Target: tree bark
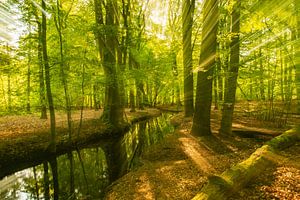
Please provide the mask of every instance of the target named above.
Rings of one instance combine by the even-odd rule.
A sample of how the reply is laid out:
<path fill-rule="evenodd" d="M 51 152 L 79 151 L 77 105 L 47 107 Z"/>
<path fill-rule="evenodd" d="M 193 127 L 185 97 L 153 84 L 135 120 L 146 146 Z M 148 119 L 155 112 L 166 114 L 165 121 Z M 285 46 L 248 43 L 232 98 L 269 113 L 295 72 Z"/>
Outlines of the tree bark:
<path fill-rule="evenodd" d="M 296 26 L 297 32 L 296 36 L 295 49 L 295 67 L 296 71 L 295 76 L 296 83 L 297 99 L 297 113 L 300 114 L 300 46 L 299 42 L 300 36 L 300 4 L 299 0 L 295 0 L 294 2 L 296 11 L 297 21 L 297 28 Z"/>
<path fill-rule="evenodd" d="M 117 2 L 114 0 L 110 0 L 105 3 L 101 0 L 94 0 L 95 13 L 96 23 L 98 27 L 95 34 L 97 39 L 100 57 L 103 63 L 103 67 L 106 80 L 105 96 L 104 109 L 102 117 L 103 120 L 114 125 L 116 125 L 123 120 L 123 114 L 118 83 L 117 77 L 116 62 L 117 61 L 116 56 L 116 14 Z M 105 35 L 101 34 L 100 27 L 104 25 L 104 19 L 102 11 L 103 5 L 106 11 L 105 22 Z"/>
<path fill-rule="evenodd" d="M 27 75 L 27 97 L 26 101 L 27 101 L 26 105 L 26 109 L 27 113 L 30 113 L 31 109 L 30 101 L 31 87 L 31 65 L 30 67 L 31 63 L 31 47 L 29 47 L 28 54 L 28 60 Z"/>
<path fill-rule="evenodd" d="M 300 141 L 300 127 L 293 129 L 288 131 L 281 135 L 274 138 L 258 149 L 247 159 L 237 164 L 224 172 L 220 175 L 216 176 L 212 176 L 208 178 L 208 184 L 204 186 L 201 190 L 192 200 L 224 200 L 239 190 L 243 187 L 254 178 L 259 175 L 269 166 L 274 163 L 274 154 L 277 151 L 282 150 L 291 146 Z"/>
<path fill-rule="evenodd" d="M 259 50 L 259 66 L 260 74 L 259 83 L 260 81 L 259 85 L 260 84 L 259 88 L 260 90 L 260 94 L 261 100 L 265 100 L 266 99 L 265 96 L 265 92 L 264 77 L 264 72 L 263 59 L 263 55 L 261 47 Z"/>
<path fill-rule="evenodd" d="M 44 71 L 43 58 L 42 41 L 41 43 L 42 32 L 41 23 L 38 23 L 38 33 L 39 37 L 38 46 L 38 51 L 39 69 L 39 86 L 41 110 L 41 119 L 47 119 L 47 110 L 46 105 L 45 88 L 45 84 Z"/>
<path fill-rule="evenodd" d="M 8 72 L 7 85 L 8 101 L 8 111 L 11 112 L 12 110 L 12 99 L 11 84 L 11 73 L 10 71 Z"/>
<path fill-rule="evenodd" d="M 185 0 L 183 1 L 182 12 L 182 18 L 183 50 L 183 56 L 184 78 L 184 112 L 186 117 L 192 116 L 194 112 L 194 108 L 193 91 L 194 91 L 193 84 L 193 74 L 192 69 L 193 71 L 192 62 L 192 44 L 191 40 L 192 36 L 193 18 L 194 9 L 195 5 L 195 0 Z"/>
<path fill-rule="evenodd" d="M 51 139 L 49 149 L 52 153 L 56 151 L 56 136 L 55 113 L 53 100 L 51 88 L 51 83 L 50 68 L 48 59 L 47 44 L 47 22 L 45 13 L 43 11 L 42 16 L 42 35 L 41 39 L 42 45 L 43 57 L 45 72 L 46 89 L 50 115 L 50 125 Z M 46 5 L 44 0 L 42 0 L 42 9 L 46 11 Z"/>
<path fill-rule="evenodd" d="M 41 114 L 40 118 L 43 119 L 47 119 L 46 96 L 45 98 L 45 83 L 44 72 L 43 57 L 42 30 L 42 25 L 39 19 L 39 15 L 36 8 L 35 10 L 34 8 L 34 15 L 37 23 L 38 41 L 37 52 L 38 56 L 39 70 L 39 98 L 40 102 Z"/>
<path fill-rule="evenodd" d="M 219 1 L 217 0 L 210 1 L 206 0 L 204 4 L 204 17 L 202 42 L 198 75 L 196 97 L 195 111 L 194 115 L 192 129 L 192 134 L 198 136 L 211 135 L 210 118 L 212 98 L 212 86 L 213 74 L 215 63 L 217 40 L 218 16 L 219 18 L 218 7 Z"/>
<path fill-rule="evenodd" d="M 63 19 L 62 13 L 60 9 L 62 8 L 61 1 L 57 0 L 56 3 L 56 7 L 57 11 L 55 19 L 55 24 L 56 28 L 59 38 L 59 43 L 60 61 L 60 65 L 59 63 L 60 68 L 61 78 L 63 86 L 65 99 L 65 103 L 67 115 L 68 130 L 69 134 L 68 133 L 69 139 L 69 141 L 71 141 L 72 133 L 72 122 L 71 107 L 71 103 L 69 91 L 68 87 L 67 74 L 65 71 L 65 63 L 63 46 Z M 65 18 L 64 20 L 66 20 L 66 18 L 64 17 Z"/>
<path fill-rule="evenodd" d="M 222 112 L 222 116 L 220 132 L 222 134 L 231 134 L 232 132 L 231 128 L 232 128 L 233 113 L 234 109 L 236 94 L 237 82 L 239 66 L 240 44 L 239 45 L 240 19 L 240 13 L 241 1 L 237 1 L 234 6 L 231 20 L 232 32 L 233 36 L 230 49 L 230 66 L 229 70 L 227 90 L 226 95 L 224 99 L 224 102 Z"/>

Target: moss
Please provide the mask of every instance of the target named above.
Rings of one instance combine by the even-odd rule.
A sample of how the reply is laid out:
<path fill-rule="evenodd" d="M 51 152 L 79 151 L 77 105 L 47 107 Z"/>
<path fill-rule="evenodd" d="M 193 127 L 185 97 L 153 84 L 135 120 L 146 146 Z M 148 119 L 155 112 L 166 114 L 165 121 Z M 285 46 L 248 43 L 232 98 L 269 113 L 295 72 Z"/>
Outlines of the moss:
<path fill-rule="evenodd" d="M 241 162 L 227 170 L 219 176 L 214 176 L 210 177 L 208 183 L 200 192 L 194 199 L 200 200 L 201 199 L 205 200 L 212 199 L 225 199 L 233 193 L 238 191 L 240 189 L 255 177 L 257 176 L 271 164 L 273 163 L 272 157 L 275 157 L 272 155 L 274 151 L 283 149 L 291 146 L 300 140 L 300 134 L 299 129 L 294 129 L 289 131 L 288 131 L 281 135 L 276 137 L 257 150 L 247 159 Z"/>

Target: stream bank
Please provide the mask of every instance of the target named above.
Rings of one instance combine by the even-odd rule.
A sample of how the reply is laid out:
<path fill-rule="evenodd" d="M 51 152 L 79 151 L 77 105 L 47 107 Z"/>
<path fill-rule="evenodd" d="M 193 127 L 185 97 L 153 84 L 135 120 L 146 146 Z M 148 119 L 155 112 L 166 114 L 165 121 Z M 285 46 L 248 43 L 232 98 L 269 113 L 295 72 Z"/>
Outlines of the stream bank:
<path fill-rule="evenodd" d="M 210 177 L 220 174 L 235 164 L 249 157 L 255 150 L 263 145 L 268 138 L 254 137 L 241 137 L 237 135 L 233 137 L 223 136 L 217 134 L 218 126 L 214 120 L 212 120 L 213 136 L 198 138 L 190 135 L 192 122 L 192 118 L 184 118 L 182 114 L 174 116 L 172 121 L 176 128 L 175 133 L 167 136 L 166 139 L 155 145 L 148 151 L 143 153 L 140 159 L 141 164 L 139 168 L 127 174 L 115 182 L 107 189 L 105 199 L 110 200 L 133 199 L 147 200 L 162 199 L 176 199 L 180 200 L 193 198 L 207 182 Z M 300 143 L 288 149 L 278 153 L 276 164 L 267 169 L 265 175 L 253 180 L 249 185 L 250 189 L 247 187 L 235 194 L 232 199 L 239 200 L 284 199 L 297 200 L 300 196 L 299 180 L 300 170 Z M 267 130 L 266 134 L 273 133 Z M 285 184 L 279 184 L 281 180 Z"/>
<path fill-rule="evenodd" d="M 17 116 L 15 117 L 8 117 L 0 119 L 1 123 L 0 132 L 0 178 L 13 172 L 33 165 L 48 157 L 55 156 L 50 154 L 47 149 L 49 144 L 50 138 L 49 127 L 50 125 L 49 120 L 42 120 L 35 116 Z M 118 127 L 110 127 L 102 122 L 100 121 L 101 111 L 86 111 L 80 130 L 78 133 L 79 121 L 79 113 L 74 114 L 72 130 L 73 136 L 70 142 L 68 138 L 68 130 L 65 115 L 62 114 L 57 116 L 57 124 L 56 133 L 57 131 L 56 146 L 57 151 L 55 155 L 59 155 L 75 149 L 79 148 L 96 141 L 104 142 L 116 138 L 120 138 L 125 132 L 129 130 L 132 125 L 137 122 L 161 115 L 160 111 L 156 109 L 147 109 L 132 113 L 126 110 L 125 114 L 125 118 L 127 122 L 122 124 Z"/>

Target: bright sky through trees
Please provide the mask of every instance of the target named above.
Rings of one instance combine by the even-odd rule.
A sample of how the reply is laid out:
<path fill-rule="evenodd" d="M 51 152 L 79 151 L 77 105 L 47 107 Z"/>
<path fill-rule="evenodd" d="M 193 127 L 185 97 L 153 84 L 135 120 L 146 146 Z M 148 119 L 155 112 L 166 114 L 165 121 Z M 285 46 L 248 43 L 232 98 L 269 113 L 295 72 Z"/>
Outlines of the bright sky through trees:
<path fill-rule="evenodd" d="M 11 44 L 16 43 L 22 31 L 22 27 L 20 22 L 18 19 L 18 14 L 16 13 L 16 9 L 12 9 L 6 5 L 5 1 L 0 3 L 0 40 L 4 42 L 7 42 Z"/>

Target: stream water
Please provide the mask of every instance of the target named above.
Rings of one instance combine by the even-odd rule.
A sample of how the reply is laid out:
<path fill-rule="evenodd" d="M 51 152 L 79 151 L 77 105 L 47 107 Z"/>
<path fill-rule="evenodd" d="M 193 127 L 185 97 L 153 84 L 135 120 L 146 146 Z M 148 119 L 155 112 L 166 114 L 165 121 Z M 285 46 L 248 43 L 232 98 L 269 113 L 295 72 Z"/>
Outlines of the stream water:
<path fill-rule="evenodd" d="M 162 140 L 165 135 L 173 132 L 173 128 L 169 123 L 170 114 L 163 114 L 162 116 L 146 121 L 140 122 L 133 126 L 131 130 L 118 140 L 112 141 L 106 144 L 94 145 L 75 151 L 69 152 L 58 157 L 46 160 L 38 165 L 17 172 L 0 180 L 0 199 L 14 200 L 43 199 L 60 199 L 64 200 L 71 199 L 99 199 L 103 198 L 104 190 L 112 183 L 131 169 L 139 165 L 139 158 L 143 151 L 147 151 L 150 146 Z"/>

